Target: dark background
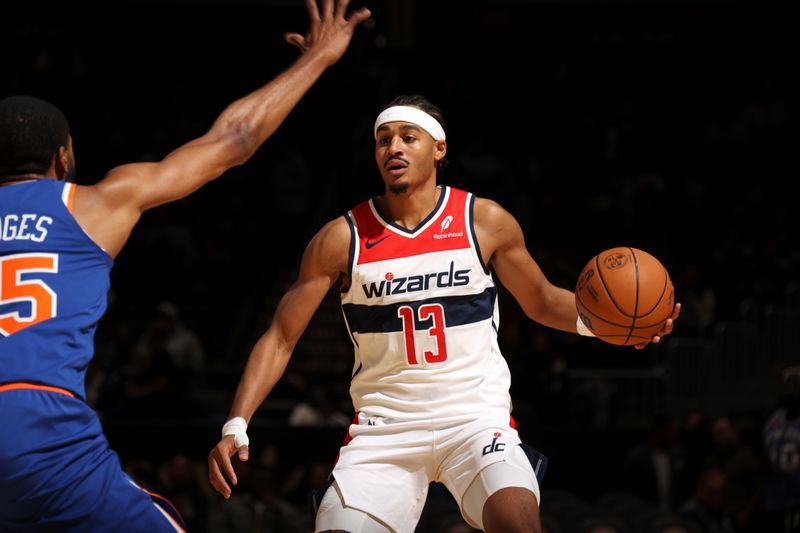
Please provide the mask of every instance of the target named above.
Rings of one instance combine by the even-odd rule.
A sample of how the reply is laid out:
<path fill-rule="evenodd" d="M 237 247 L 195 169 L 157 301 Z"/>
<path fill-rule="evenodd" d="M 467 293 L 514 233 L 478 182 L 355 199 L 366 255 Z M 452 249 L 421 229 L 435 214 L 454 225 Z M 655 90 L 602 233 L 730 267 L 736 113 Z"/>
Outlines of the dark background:
<path fill-rule="evenodd" d="M 669 270 L 684 310 L 674 333 L 661 344 L 638 352 L 547 330 L 525 318 L 509 295 L 501 294 L 500 343 L 513 371 L 512 394 L 522 437 L 552 457 L 546 487 L 568 490 L 591 502 L 606 490 L 618 489 L 627 452 L 644 441 L 653 423 L 668 417 L 680 435 L 699 434 L 718 416 L 729 417 L 755 455 L 761 454 L 760 430 L 776 405 L 780 371 L 799 360 L 792 333 L 800 311 L 797 180 L 799 70 L 795 50 L 800 42 L 788 2 L 593 2 L 559 1 L 433 2 L 367 1 L 374 19 L 358 30 L 345 57 L 328 71 L 253 158 L 186 199 L 146 213 L 114 267 L 109 312 L 99 326 L 89 396 L 103 418 L 112 446 L 141 480 L 168 486 L 163 470 L 185 458 L 192 476 L 204 477 L 204 457 L 216 441 L 249 348 L 267 326 L 278 299 L 293 278 L 306 242 L 324 223 L 383 189 L 372 158 L 372 124 L 379 108 L 398 94 L 422 93 L 442 109 L 447 122 L 449 166 L 440 181 L 498 201 L 519 219 L 529 250 L 554 284 L 573 289 L 578 272 L 595 253 L 614 246 L 634 246 L 657 256 Z M 58 104 L 71 121 L 80 184 L 94 183 L 118 163 L 157 160 L 179 145 L 203 134 L 226 104 L 265 83 L 289 65 L 299 52 L 281 39 L 284 32 L 306 30 L 302 1 L 228 2 L 174 1 L 4 5 L 0 20 L 0 95 L 30 93 Z M 307 475 L 311 464 L 331 464 L 346 430 L 342 427 L 297 427 L 287 419 L 298 404 L 313 397 L 351 417 L 347 386 L 353 357 L 333 291 L 297 348 L 286 377 L 250 424 L 254 455 L 271 446 L 283 456 L 274 481 L 281 493 L 288 477 Z M 136 348 L 157 319 L 157 304 L 171 301 L 202 348 L 202 364 L 190 369 Z M 208 526 L 202 512 L 220 502 L 175 488 L 173 497 L 207 502 L 183 503 L 199 532 Z"/>

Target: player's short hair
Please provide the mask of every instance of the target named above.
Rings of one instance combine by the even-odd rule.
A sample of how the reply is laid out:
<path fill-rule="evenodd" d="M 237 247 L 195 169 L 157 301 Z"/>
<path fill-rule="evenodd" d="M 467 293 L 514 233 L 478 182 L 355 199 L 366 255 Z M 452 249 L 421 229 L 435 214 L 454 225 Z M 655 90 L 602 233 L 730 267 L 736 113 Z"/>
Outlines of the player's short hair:
<path fill-rule="evenodd" d="M 60 147 L 68 147 L 69 126 L 65 116 L 56 106 L 44 100 L 30 96 L 20 95 L 0 99 L 0 181 L 3 177 L 24 174 L 44 174 L 49 170 Z"/>
<path fill-rule="evenodd" d="M 447 129 L 443 114 L 439 107 L 430 102 L 426 97 L 418 94 L 400 95 L 396 97 L 390 102 L 382 107 L 379 111 L 379 113 L 393 106 L 410 106 L 418 108 L 435 118 L 445 132 Z M 437 162 L 437 170 L 440 172 L 444 170 L 449 163 L 445 157 Z"/>

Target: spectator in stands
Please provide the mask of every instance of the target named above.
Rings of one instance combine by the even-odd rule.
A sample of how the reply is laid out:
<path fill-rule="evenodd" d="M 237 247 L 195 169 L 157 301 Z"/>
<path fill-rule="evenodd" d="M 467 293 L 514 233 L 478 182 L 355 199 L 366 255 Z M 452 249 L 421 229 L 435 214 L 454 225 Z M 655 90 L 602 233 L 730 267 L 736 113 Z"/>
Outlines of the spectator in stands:
<path fill-rule="evenodd" d="M 701 472 L 693 497 L 680 508 L 679 514 L 687 523 L 691 529 L 692 533 L 735 533 L 732 521 L 725 511 L 724 506 L 724 497 L 727 484 L 727 477 L 724 471 L 717 467 L 708 467 Z"/>
<path fill-rule="evenodd" d="M 765 484 L 765 505 L 768 515 L 769 533 L 797 533 L 800 529 L 800 367 L 792 367 L 784 370 L 780 396 L 781 406 L 772 413 L 763 429 L 764 446 L 769 466 L 769 470 Z"/>
<path fill-rule="evenodd" d="M 719 468 L 725 472 L 727 480 L 723 504 L 725 512 L 732 517 L 737 532 L 761 533 L 761 527 L 757 520 L 762 496 L 761 469 L 757 458 L 750 448 L 742 443 L 738 430 L 727 416 L 720 416 L 712 421 L 710 433 L 714 448 L 707 458 L 706 465 Z"/>
<path fill-rule="evenodd" d="M 622 471 L 624 489 L 638 495 L 646 501 L 655 505 L 660 511 L 671 511 L 675 503 L 675 494 L 683 464 L 683 454 L 679 445 L 677 429 L 673 419 L 666 415 L 657 415 L 654 420 L 646 441 L 630 449 Z"/>

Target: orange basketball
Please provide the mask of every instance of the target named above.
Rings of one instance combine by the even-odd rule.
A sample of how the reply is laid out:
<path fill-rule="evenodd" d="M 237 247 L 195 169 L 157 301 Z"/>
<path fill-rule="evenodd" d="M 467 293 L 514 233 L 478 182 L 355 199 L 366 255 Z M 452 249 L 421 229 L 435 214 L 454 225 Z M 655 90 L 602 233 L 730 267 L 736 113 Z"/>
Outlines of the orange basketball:
<path fill-rule="evenodd" d="M 644 251 L 629 247 L 619 247 L 606 250 L 598 254 L 589 261 L 580 273 L 575 292 L 576 309 L 583 322 L 598 338 L 615 345 L 632 345 L 648 341 L 661 330 L 667 319 L 671 317 L 674 305 L 674 288 L 667 270 L 656 258 Z"/>

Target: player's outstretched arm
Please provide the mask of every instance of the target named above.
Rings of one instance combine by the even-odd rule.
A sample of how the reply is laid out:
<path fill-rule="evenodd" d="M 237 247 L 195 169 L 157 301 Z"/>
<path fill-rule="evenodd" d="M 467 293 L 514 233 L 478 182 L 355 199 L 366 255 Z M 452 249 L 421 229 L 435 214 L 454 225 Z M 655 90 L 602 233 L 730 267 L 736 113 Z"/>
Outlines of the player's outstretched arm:
<path fill-rule="evenodd" d="M 546 326 L 575 333 L 577 317 L 573 293 L 550 283 L 526 247 L 522 230 L 515 218 L 497 203 L 486 199 L 478 198 L 475 203 L 474 210 L 475 227 L 481 250 L 490 263 L 503 286 L 509 290 L 528 317 Z"/>
<path fill-rule="evenodd" d="M 557 287 L 550 283 L 528 251 L 525 245 L 523 232 L 514 217 L 495 202 L 484 199 L 475 199 L 475 226 L 481 249 L 488 259 L 502 284 L 508 289 L 518 302 L 528 317 L 547 326 L 566 331 L 576 333 L 577 315 L 573 291 Z M 679 317 L 681 304 L 676 303 L 672 316 L 665 324 L 662 330 L 649 341 L 635 346 L 638 350 L 644 348 L 647 344 L 660 342 L 662 338 L 672 332 L 674 320 Z"/>
<path fill-rule="evenodd" d="M 173 151 L 158 163 L 129 164 L 112 169 L 99 184 L 89 187 L 78 187 L 74 200 L 74 213 L 80 224 L 97 243 L 113 256 L 119 252 L 143 211 L 184 197 L 231 168 L 247 161 L 259 147 L 279 126 L 302 97 L 327 68 L 339 60 L 349 45 L 355 28 L 370 16 L 369 10 L 363 8 L 346 16 L 349 0 L 322 0 L 321 10 L 315 0 L 306 0 L 310 21 L 308 33 L 304 36 L 294 33 L 285 34 L 286 40 L 300 48 L 302 54 L 294 64 L 266 85 L 229 105 L 220 115 L 206 134 Z"/>
<path fill-rule="evenodd" d="M 282 375 L 287 365 L 295 346 L 320 303 L 341 274 L 347 272 L 350 237 L 350 230 L 344 218 L 340 218 L 327 224 L 312 240 L 304 253 L 298 278 L 280 301 L 271 325 L 252 350 L 236 392 L 229 419 L 241 423 L 238 440 L 233 434 L 223 437 L 211 451 L 208 458 L 210 484 L 227 499 L 232 492 L 228 480 L 234 485 L 238 482 L 230 458 L 238 452 L 239 460 L 247 460 L 249 452 L 245 435 L 246 424 Z"/>

